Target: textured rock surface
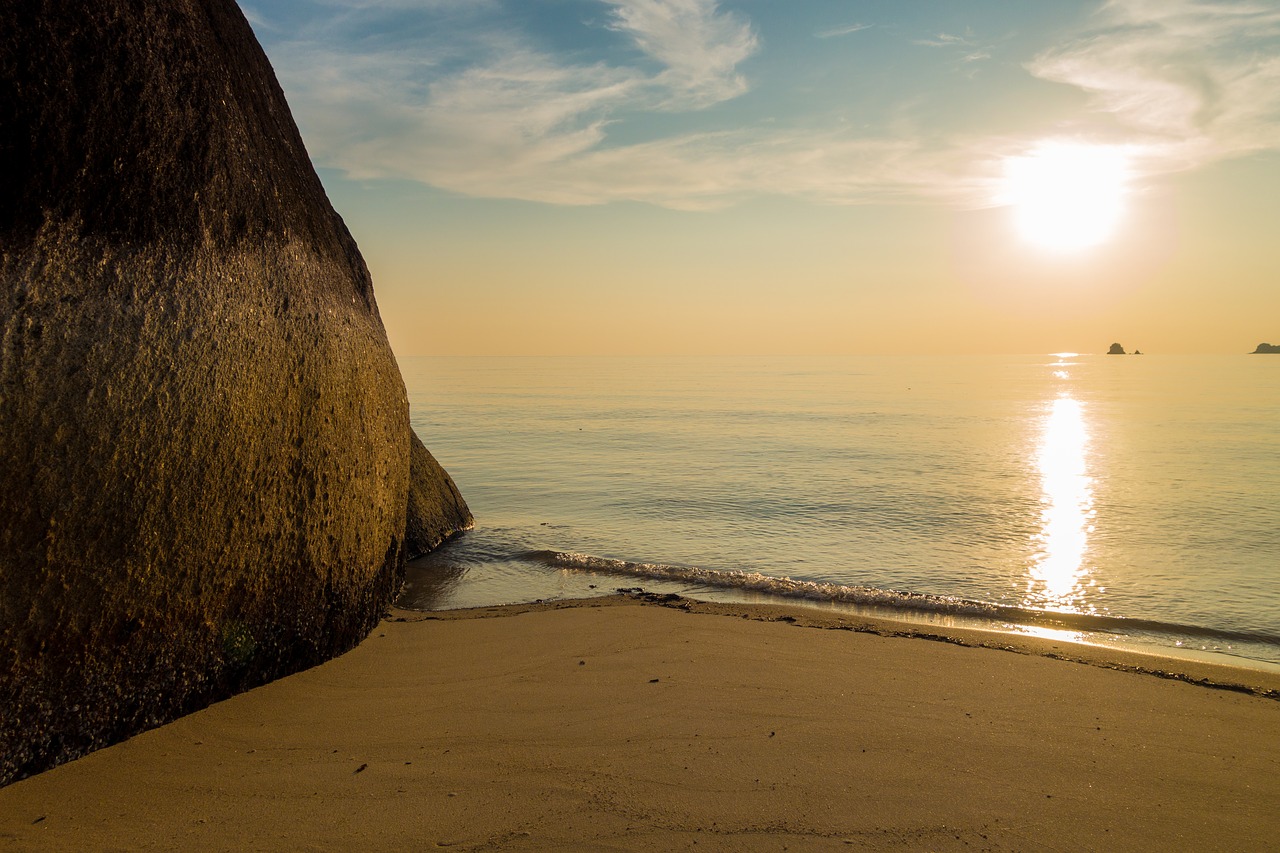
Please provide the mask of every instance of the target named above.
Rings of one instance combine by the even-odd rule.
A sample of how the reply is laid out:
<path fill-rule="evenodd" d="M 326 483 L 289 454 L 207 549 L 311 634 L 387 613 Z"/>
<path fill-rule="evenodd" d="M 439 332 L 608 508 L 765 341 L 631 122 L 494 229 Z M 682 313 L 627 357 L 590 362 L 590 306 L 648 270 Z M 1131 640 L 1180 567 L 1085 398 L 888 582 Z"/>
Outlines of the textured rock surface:
<path fill-rule="evenodd" d="M 473 523 L 470 511 L 452 479 L 434 458 L 416 434 L 411 434 L 410 476 L 404 544 L 405 558 L 412 559 L 431 551 L 453 532 L 469 527 Z"/>
<path fill-rule="evenodd" d="M 471 520 L 454 486 L 410 431 L 404 388 L 376 309 L 369 275 L 352 239 L 323 192 L 265 56 L 233 0 L 99 0 L 91 4 L 24 0 L 0 5 L 0 701 L 0 783 L 136 732 L 238 690 L 347 650 L 367 633 L 400 585 L 413 448 L 415 549 L 436 543 Z"/>

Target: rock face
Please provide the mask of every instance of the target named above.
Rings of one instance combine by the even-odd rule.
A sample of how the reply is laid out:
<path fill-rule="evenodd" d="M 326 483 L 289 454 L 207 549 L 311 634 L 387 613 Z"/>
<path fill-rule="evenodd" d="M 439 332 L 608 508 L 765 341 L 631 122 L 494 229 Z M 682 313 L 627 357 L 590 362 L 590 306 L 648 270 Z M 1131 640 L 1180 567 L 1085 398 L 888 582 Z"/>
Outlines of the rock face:
<path fill-rule="evenodd" d="M 370 277 L 353 240 L 325 196 L 265 55 L 233 0 L 98 0 L 90 4 L 27 0 L 0 5 L 0 603 L 0 784 L 177 716 L 225 695 L 337 655 L 365 637 L 399 587 L 406 552 L 432 546 L 471 521 L 454 485 L 411 433 L 404 387 L 376 308 Z"/>
<path fill-rule="evenodd" d="M 410 433 L 410 474 L 404 547 L 405 559 L 411 559 L 430 552 L 454 532 L 471 526 L 472 522 L 470 511 L 453 481 L 414 433 Z"/>

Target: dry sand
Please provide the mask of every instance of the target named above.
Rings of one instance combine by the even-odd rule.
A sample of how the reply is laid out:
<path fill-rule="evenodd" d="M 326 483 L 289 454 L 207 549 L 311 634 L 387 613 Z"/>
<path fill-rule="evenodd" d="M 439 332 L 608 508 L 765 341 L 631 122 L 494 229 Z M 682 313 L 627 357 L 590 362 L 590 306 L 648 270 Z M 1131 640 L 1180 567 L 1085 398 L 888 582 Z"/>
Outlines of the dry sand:
<path fill-rule="evenodd" d="M 863 625 L 851 632 L 852 622 L 809 610 L 618 599 L 489 609 L 433 616 L 398 612 L 357 649 L 334 661 L 227 701 L 88 757 L 0 790 L 0 849 L 33 850 L 789 850 L 1265 850 L 1280 844 L 1280 684 L 1274 675 L 1128 657 L 1120 665 L 1165 670 L 1241 688 L 1223 689 L 1047 656 L 1086 658 L 1094 652 L 1060 643 L 1019 641 L 1017 653 L 977 645 L 1011 646 L 1008 636 L 955 631 L 945 643 L 910 638 L 902 625 Z"/>

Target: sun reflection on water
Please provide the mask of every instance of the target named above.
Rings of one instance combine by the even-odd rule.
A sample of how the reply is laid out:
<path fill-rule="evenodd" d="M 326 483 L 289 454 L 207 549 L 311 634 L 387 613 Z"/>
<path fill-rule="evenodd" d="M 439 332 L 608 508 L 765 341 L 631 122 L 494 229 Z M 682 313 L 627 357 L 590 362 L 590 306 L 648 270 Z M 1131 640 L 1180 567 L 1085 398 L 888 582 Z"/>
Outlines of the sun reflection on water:
<path fill-rule="evenodd" d="M 1067 395 L 1055 399 L 1050 405 L 1037 450 L 1036 463 L 1041 476 L 1042 497 L 1041 528 L 1035 539 L 1038 546 L 1028 583 L 1028 605 L 1063 610 L 1083 610 L 1083 594 L 1088 575 L 1085 560 L 1094 515 L 1092 481 L 1087 468 L 1088 433 L 1083 404 Z"/>
<path fill-rule="evenodd" d="M 1033 637 L 1076 644 L 1085 643 L 1088 636 L 1083 632 L 1064 629 L 1058 629 L 1041 626 L 1029 625 L 1020 625 L 1015 627 L 1018 633 Z"/>

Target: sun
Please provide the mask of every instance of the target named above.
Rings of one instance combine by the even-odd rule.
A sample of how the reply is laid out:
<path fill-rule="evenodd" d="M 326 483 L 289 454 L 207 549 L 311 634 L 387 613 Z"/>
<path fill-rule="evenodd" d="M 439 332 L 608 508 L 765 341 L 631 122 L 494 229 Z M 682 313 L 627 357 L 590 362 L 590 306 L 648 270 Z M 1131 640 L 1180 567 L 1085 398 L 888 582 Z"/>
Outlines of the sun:
<path fill-rule="evenodd" d="M 1117 147 L 1069 142 L 1043 142 L 1027 155 L 1005 158 L 1002 201 L 1012 206 L 1016 229 L 1025 240 L 1042 248 L 1060 252 L 1074 252 L 1098 245 L 1114 233 L 1121 218 L 1129 175 L 1128 156 Z"/>

